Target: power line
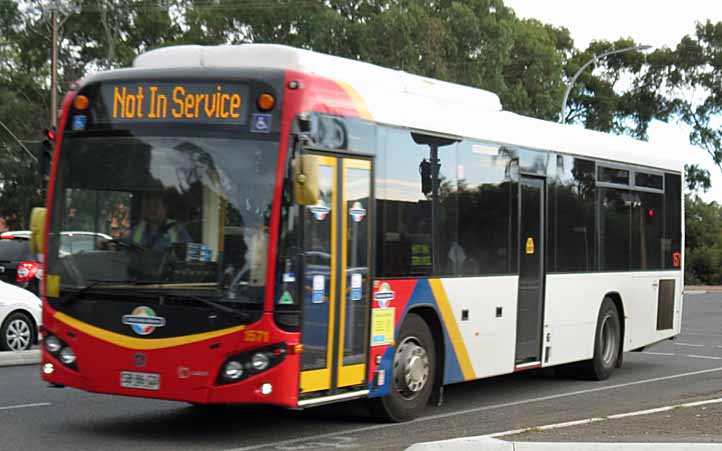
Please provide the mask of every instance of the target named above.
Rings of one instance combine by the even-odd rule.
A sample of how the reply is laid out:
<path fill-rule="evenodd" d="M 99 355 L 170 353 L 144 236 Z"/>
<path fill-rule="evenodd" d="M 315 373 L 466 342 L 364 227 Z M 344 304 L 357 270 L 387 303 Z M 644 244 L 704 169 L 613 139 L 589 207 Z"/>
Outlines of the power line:
<path fill-rule="evenodd" d="M 34 159 L 35 162 L 39 161 L 38 160 L 38 159 L 33 153 L 29 151 L 25 145 L 20 141 L 4 123 L 0 120 L 0 124 L 7 132 L 21 147 L 23 149 L 27 152 L 30 157 Z"/>

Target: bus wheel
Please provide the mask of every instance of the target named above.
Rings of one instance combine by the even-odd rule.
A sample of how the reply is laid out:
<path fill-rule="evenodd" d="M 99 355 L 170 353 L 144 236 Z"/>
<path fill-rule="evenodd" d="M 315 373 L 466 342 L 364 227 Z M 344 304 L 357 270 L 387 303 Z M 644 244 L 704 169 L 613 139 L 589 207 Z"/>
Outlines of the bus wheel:
<path fill-rule="evenodd" d="M 397 342 L 393 360 L 393 368 L 390 383 L 390 394 L 382 397 L 369 400 L 372 414 L 384 420 L 396 422 L 407 421 L 417 417 L 422 413 L 430 398 L 433 388 L 436 375 L 436 351 L 431 332 L 426 322 L 419 316 L 411 313 L 403 322 Z"/>
<path fill-rule="evenodd" d="M 593 359 L 582 364 L 582 373 L 586 378 L 596 380 L 605 380 L 612 374 L 618 360 L 621 347 L 621 323 L 616 306 L 610 298 L 605 298 L 600 309 L 596 329 Z"/>

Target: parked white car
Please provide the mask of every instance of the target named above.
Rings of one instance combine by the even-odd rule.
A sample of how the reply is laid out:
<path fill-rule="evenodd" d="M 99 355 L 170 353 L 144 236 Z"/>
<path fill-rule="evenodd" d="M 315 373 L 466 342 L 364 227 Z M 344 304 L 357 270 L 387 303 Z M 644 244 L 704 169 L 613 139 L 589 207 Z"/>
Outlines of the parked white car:
<path fill-rule="evenodd" d="M 30 349 L 37 342 L 39 326 L 42 324 L 41 311 L 42 304 L 40 299 L 28 290 L 0 281 L 0 351 L 21 351 Z"/>

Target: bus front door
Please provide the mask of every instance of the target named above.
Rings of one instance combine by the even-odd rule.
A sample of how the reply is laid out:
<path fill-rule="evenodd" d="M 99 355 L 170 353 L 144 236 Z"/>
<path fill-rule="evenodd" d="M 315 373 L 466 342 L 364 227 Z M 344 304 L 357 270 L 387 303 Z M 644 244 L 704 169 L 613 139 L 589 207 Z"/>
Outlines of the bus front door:
<path fill-rule="evenodd" d="M 370 250 L 372 198 L 372 160 L 358 158 L 314 155 L 318 165 L 319 198 L 316 204 L 302 207 L 303 279 L 303 307 L 302 342 L 304 349 L 301 358 L 301 389 L 302 393 L 321 392 L 332 394 L 341 387 L 364 386 L 369 340 L 368 334 L 370 305 Z"/>

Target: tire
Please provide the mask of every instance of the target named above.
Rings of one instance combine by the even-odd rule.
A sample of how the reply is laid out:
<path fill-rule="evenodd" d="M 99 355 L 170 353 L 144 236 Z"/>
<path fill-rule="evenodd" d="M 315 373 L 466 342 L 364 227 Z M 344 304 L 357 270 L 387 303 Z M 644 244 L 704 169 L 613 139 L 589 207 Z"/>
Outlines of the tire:
<path fill-rule="evenodd" d="M 394 354 L 393 368 L 390 381 L 390 394 L 382 397 L 369 399 L 369 405 L 372 415 L 384 421 L 399 422 L 408 421 L 417 417 L 422 413 L 428 403 L 433 390 L 436 377 L 436 350 L 432 335 L 428 325 L 421 317 L 415 314 L 409 314 L 403 323 L 397 340 L 397 344 Z"/>
<path fill-rule="evenodd" d="M 600 309 L 595 333 L 594 354 L 592 359 L 580 364 L 581 375 L 587 379 L 596 380 L 607 380 L 613 372 L 616 366 L 620 356 L 621 344 L 621 321 L 616 307 L 613 301 L 609 298 L 605 298 Z"/>
<path fill-rule="evenodd" d="M 19 351 L 29 350 L 35 342 L 34 337 L 34 325 L 32 320 L 26 314 L 19 312 L 15 312 L 8 316 L 0 329 L 0 350 Z"/>

